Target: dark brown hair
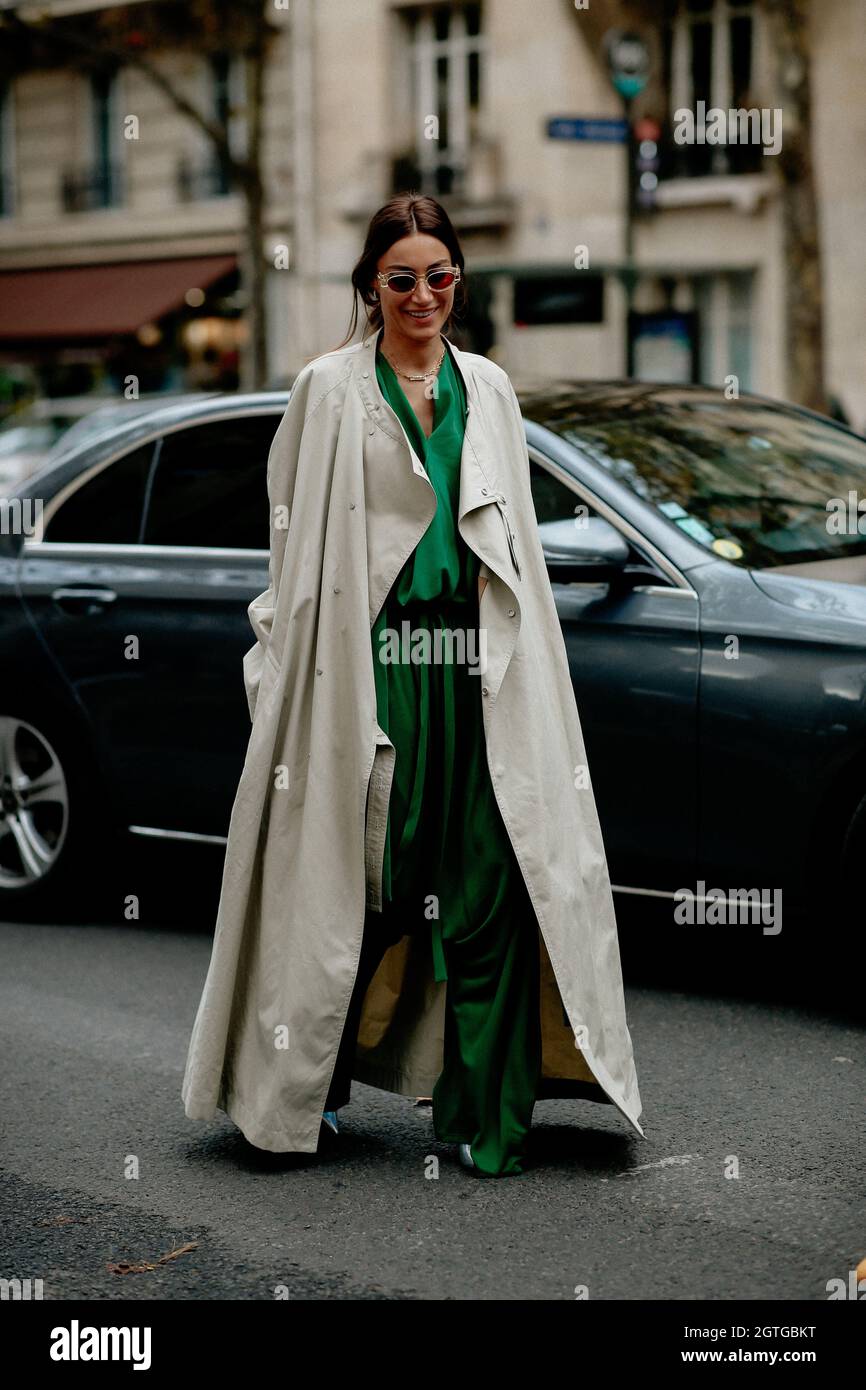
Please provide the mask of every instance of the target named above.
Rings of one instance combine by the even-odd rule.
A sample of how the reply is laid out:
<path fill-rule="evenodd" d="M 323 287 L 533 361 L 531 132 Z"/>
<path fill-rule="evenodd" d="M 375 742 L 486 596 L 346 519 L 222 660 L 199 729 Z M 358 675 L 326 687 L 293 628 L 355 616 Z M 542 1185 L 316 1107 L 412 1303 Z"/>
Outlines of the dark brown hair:
<path fill-rule="evenodd" d="M 365 306 L 367 323 L 364 338 L 370 329 L 376 330 L 382 325 L 383 317 L 379 301 L 372 298 L 372 282 L 375 276 L 379 259 L 398 241 L 406 236 L 422 233 L 436 237 L 447 247 L 453 264 L 461 268 L 461 278 L 455 290 L 452 312 L 445 325 L 446 330 L 465 310 L 467 298 L 464 271 L 464 258 L 456 232 L 446 211 L 435 198 L 410 191 L 395 195 L 374 214 L 370 221 L 362 253 L 352 272 L 351 281 L 354 291 L 353 308 L 347 335 L 334 351 L 345 346 L 353 339 L 359 320 L 359 300 Z"/>

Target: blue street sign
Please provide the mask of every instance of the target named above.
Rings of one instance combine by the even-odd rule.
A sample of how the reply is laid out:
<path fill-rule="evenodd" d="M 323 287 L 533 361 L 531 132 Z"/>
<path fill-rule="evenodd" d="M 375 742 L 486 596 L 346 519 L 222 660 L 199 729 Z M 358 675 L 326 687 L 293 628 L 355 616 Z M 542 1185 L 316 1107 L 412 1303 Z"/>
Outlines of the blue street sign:
<path fill-rule="evenodd" d="M 626 120 L 621 118 L 598 118 L 561 117 L 549 119 L 547 125 L 547 138 L 565 140 L 610 143 L 625 143 L 628 135 L 628 125 Z"/>

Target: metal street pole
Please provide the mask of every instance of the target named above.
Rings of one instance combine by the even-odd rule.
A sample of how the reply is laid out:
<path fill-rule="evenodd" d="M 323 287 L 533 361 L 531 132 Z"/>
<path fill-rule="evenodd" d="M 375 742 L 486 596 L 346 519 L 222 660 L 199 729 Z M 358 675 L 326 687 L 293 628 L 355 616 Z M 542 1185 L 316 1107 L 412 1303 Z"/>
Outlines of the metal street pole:
<path fill-rule="evenodd" d="M 619 277 L 624 288 L 626 309 L 625 332 L 625 368 L 627 377 L 633 376 L 634 362 L 632 327 L 637 274 L 634 258 L 634 201 L 633 197 L 634 155 L 632 124 L 633 100 L 645 88 L 649 74 L 649 49 L 641 35 L 611 29 L 605 36 L 604 41 L 612 84 L 623 100 L 626 125 L 626 183 L 624 213 L 624 235 L 623 262 Z"/>
<path fill-rule="evenodd" d="M 625 94 L 623 98 L 627 128 L 626 146 L 627 150 L 624 216 L 624 260 L 621 278 L 624 286 L 626 307 L 625 324 L 625 371 L 628 379 L 634 375 L 634 347 L 632 327 L 637 274 L 634 258 L 634 204 L 633 193 L 634 143 L 632 131 L 632 119 L 633 97 Z"/>

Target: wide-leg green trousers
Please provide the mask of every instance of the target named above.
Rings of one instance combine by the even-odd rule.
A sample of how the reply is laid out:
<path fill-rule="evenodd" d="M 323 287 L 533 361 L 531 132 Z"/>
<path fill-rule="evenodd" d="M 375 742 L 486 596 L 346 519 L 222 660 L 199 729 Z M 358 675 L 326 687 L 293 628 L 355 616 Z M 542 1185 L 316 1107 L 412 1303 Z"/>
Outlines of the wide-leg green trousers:
<path fill-rule="evenodd" d="M 363 996 L 387 946 L 408 932 L 428 937 L 437 979 L 447 978 L 443 1069 L 433 1092 L 433 1133 L 443 1142 L 468 1143 L 479 1174 L 496 1176 L 521 1173 L 541 1069 L 538 924 L 496 800 L 488 765 L 481 703 L 483 679 L 466 661 L 408 661 L 390 665 L 380 700 L 380 718 L 397 751 L 386 842 L 385 911 L 366 914 L 362 955 L 327 1107 L 333 1109 L 346 1102 Z M 470 611 L 466 603 L 403 604 L 394 616 L 409 620 L 413 631 L 466 624 Z"/>

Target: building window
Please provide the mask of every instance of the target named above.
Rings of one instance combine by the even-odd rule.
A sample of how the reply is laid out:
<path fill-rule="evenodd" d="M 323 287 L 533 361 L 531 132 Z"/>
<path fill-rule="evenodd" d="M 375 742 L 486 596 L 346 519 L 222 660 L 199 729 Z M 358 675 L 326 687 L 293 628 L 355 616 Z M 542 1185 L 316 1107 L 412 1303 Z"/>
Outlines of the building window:
<path fill-rule="evenodd" d="M 522 276 L 514 280 L 514 324 L 519 327 L 558 324 L 601 324 L 604 320 L 603 297 L 603 280 L 601 276 L 582 273 Z"/>
<path fill-rule="evenodd" d="M 700 176 L 758 171 L 763 164 L 760 144 L 674 144 L 672 137 L 673 113 L 684 108 L 697 113 L 701 102 L 705 113 L 714 108 L 725 110 L 748 109 L 757 105 L 753 90 L 755 27 L 758 18 L 753 0 L 666 0 L 666 20 L 663 32 L 664 79 L 669 96 L 669 126 L 662 176 Z M 696 127 L 701 124 L 696 114 Z"/>
<path fill-rule="evenodd" d="M 243 159 L 247 153 L 248 139 L 244 65 L 242 56 L 217 53 L 209 56 L 207 72 L 210 114 L 215 121 L 226 129 L 230 152 L 236 159 Z M 178 168 L 178 197 L 184 202 L 225 196 L 233 192 L 233 181 L 228 163 L 208 138 L 203 135 L 199 143 L 199 154 L 181 158 Z"/>
<path fill-rule="evenodd" d="M 422 5 L 402 12 L 408 40 L 410 75 L 409 91 L 413 136 L 411 147 L 395 160 L 394 187 L 414 186 L 424 193 L 435 195 L 463 192 L 471 152 L 479 134 L 483 60 L 485 51 L 480 3 Z"/>
<path fill-rule="evenodd" d="M 65 170 L 62 176 L 62 198 L 64 209 L 70 213 L 118 206 L 123 198 L 121 157 L 122 143 L 121 116 L 118 103 L 118 74 L 114 71 L 99 71 L 89 74 L 88 83 L 90 163 L 84 166 Z"/>
<path fill-rule="evenodd" d="M 119 126 L 119 113 L 117 109 L 117 76 L 115 72 L 99 72 L 93 74 L 90 81 L 93 159 L 95 186 L 98 191 L 97 206 L 110 206 L 120 201 L 118 149 L 121 132 Z"/>

